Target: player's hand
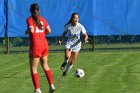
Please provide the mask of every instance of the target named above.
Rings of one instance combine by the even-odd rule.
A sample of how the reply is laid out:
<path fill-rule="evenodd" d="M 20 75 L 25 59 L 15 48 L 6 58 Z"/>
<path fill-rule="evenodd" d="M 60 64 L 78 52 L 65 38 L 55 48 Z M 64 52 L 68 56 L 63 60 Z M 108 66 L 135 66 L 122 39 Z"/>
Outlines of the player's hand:
<path fill-rule="evenodd" d="M 62 41 L 59 40 L 58 43 L 60 46 L 62 43 Z"/>
<path fill-rule="evenodd" d="M 89 41 L 87 39 L 83 42 L 88 43 Z"/>

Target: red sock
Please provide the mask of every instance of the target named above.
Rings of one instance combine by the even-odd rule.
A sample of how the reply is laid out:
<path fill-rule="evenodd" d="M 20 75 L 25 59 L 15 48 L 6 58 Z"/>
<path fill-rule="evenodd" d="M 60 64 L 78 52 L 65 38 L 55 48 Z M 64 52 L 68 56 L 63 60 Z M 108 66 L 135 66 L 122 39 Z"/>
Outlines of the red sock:
<path fill-rule="evenodd" d="M 53 84 L 53 81 L 52 74 L 51 70 L 47 70 L 46 72 L 45 70 L 45 73 L 49 83 L 49 85 Z"/>
<path fill-rule="evenodd" d="M 32 79 L 35 89 L 36 89 L 40 88 L 39 81 L 39 77 L 38 73 L 34 73 L 33 75 L 32 73 Z"/>

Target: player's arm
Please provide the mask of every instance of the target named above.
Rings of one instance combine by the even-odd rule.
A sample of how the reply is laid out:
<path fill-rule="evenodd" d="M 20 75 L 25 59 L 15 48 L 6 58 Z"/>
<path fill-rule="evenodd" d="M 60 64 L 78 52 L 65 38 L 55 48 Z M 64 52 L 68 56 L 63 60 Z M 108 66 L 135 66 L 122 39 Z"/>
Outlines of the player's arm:
<path fill-rule="evenodd" d="M 87 33 L 84 33 L 84 42 L 87 43 L 88 41 L 88 37 Z"/>
<path fill-rule="evenodd" d="M 33 26 L 29 26 L 25 32 L 25 35 L 30 34 L 34 32 L 34 27 Z"/>
<path fill-rule="evenodd" d="M 64 39 L 67 33 L 68 32 L 64 31 L 60 39 L 62 42 L 62 39 Z"/>
<path fill-rule="evenodd" d="M 27 22 L 26 20 L 28 28 L 27 29 L 25 32 L 26 36 L 28 34 L 30 34 L 34 32 L 34 27 L 32 22 L 31 19 L 27 19 Z"/>
<path fill-rule="evenodd" d="M 50 26 L 47 26 L 45 32 L 46 35 L 51 33 L 51 29 Z"/>
<path fill-rule="evenodd" d="M 84 42 L 87 43 L 88 41 L 88 35 L 84 27 L 84 26 L 81 25 L 81 30 L 84 35 Z"/>
<path fill-rule="evenodd" d="M 65 37 L 68 31 L 68 25 L 67 27 L 66 25 L 65 30 L 59 40 L 58 43 L 59 44 L 61 45 L 62 43 L 62 41 Z"/>
<path fill-rule="evenodd" d="M 65 37 L 67 33 L 67 32 L 64 31 L 58 42 L 59 45 L 63 44 L 62 43 L 62 41 Z"/>
<path fill-rule="evenodd" d="M 52 33 L 51 32 L 51 28 L 48 22 L 44 19 L 44 21 L 43 21 L 45 25 L 45 35 Z"/>

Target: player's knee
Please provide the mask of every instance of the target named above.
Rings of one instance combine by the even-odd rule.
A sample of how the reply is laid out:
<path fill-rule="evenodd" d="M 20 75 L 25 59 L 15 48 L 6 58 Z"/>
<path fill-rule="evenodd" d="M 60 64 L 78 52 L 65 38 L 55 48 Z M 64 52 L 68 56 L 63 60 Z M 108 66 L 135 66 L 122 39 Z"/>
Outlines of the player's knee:
<path fill-rule="evenodd" d="M 32 67 L 31 69 L 32 73 L 37 73 L 37 67 Z"/>
<path fill-rule="evenodd" d="M 71 59 L 69 62 L 70 66 L 71 65 L 76 61 L 73 59 Z"/>
<path fill-rule="evenodd" d="M 50 69 L 48 65 L 43 65 L 44 70 L 49 70 Z"/>

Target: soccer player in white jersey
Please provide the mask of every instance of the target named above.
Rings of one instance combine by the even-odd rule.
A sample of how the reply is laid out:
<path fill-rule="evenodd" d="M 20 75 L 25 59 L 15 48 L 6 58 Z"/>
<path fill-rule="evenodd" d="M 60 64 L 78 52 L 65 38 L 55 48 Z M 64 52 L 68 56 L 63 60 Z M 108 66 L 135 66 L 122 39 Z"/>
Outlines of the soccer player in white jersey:
<path fill-rule="evenodd" d="M 86 31 L 83 25 L 79 23 L 79 17 L 78 13 L 73 13 L 71 16 L 70 20 L 69 21 L 65 26 L 65 30 L 62 35 L 61 38 L 61 39 L 65 37 L 66 35 L 67 34 L 68 34 L 68 38 L 65 45 L 65 56 L 64 61 L 60 68 L 61 68 L 62 71 L 63 69 L 63 76 L 66 76 L 67 72 L 69 72 L 73 65 L 76 59 L 81 48 L 80 34 L 82 34 L 80 33 L 84 34 L 84 42 L 87 43 L 88 41 L 88 36 Z M 57 42 L 60 44 L 63 42 L 60 40 Z"/>

